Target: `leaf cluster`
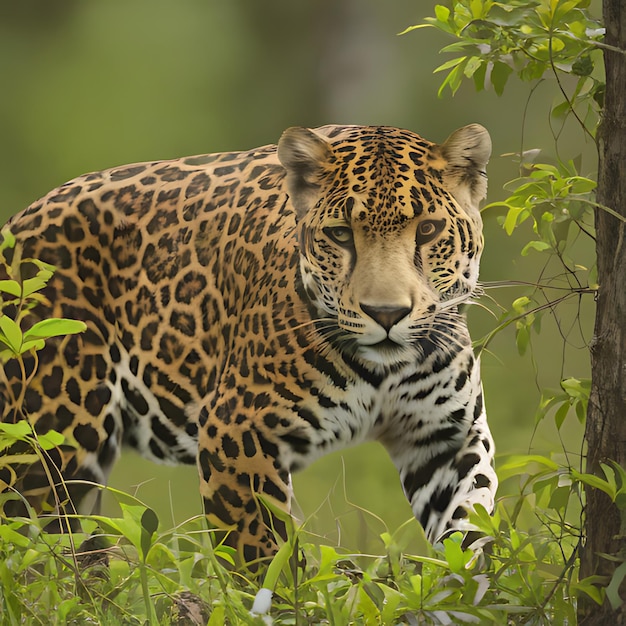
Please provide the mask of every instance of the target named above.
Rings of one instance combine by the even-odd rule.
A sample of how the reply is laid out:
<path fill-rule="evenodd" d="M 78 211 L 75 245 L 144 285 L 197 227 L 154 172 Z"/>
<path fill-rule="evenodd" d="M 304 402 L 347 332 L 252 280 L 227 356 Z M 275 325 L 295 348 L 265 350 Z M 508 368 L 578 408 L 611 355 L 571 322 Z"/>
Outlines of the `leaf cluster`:
<path fill-rule="evenodd" d="M 394 532 L 380 534 L 380 549 L 374 554 L 352 554 L 331 545 L 313 545 L 304 529 L 291 527 L 291 537 L 265 575 L 259 577 L 223 568 L 221 548 L 213 549 L 210 533 L 199 516 L 171 529 L 163 530 L 155 512 L 135 498 L 110 489 L 120 507 L 120 517 L 90 516 L 79 518 L 84 532 L 61 535 L 42 534 L 37 518 L 0 520 L 0 619 L 3 624 L 245 624 L 470 624 L 493 623 L 524 624 L 568 624 L 574 621 L 575 597 L 582 592 L 600 603 L 607 592 L 594 580 L 578 581 L 575 554 L 579 539 L 577 527 L 569 522 L 583 481 L 594 480 L 550 459 L 538 455 L 514 457 L 500 467 L 501 479 L 520 481 L 520 497 L 501 501 L 493 517 L 480 507 L 471 520 L 489 540 L 474 548 L 466 548 L 458 532 L 432 548 L 426 541 L 418 523 L 412 518 Z M 611 467 L 605 484 L 623 503 L 626 480 Z M 273 595 L 261 614 L 251 612 L 257 596 L 267 597 Z M 420 544 L 418 553 L 408 547 Z"/>
<path fill-rule="evenodd" d="M 478 90 L 491 86 L 501 95 L 509 76 L 515 74 L 523 81 L 534 83 L 530 97 L 541 80 L 551 76 L 556 80 L 562 97 L 551 109 L 551 123 L 563 125 L 568 117 L 573 117 L 587 136 L 594 136 L 603 90 L 601 52 L 604 28 L 589 12 L 590 0 L 544 0 L 501 2 L 489 0 L 453 0 L 447 5 L 436 5 L 434 16 L 404 32 L 432 26 L 458 40 L 441 51 L 457 55 L 434 71 L 447 71 L 440 88 L 440 95 L 447 86 L 455 94 L 464 79 L 471 79 Z M 579 159 L 559 160 L 555 163 L 538 162 L 542 149 L 522 147 L 518 153 L 508 154 L 519 160 L 520 176 L 504 185 L 509 194 L 506 199 L 488 204 L 483 211 L 505 211 L 497 219 L 509 236 L 522 224 L 531 223 L 533 234 L 522 248 L 521 257 L 538 253 L 546 259 L 538 281 L 526 283 L 530 290 L 507 306 L 498 305 L 497 326 L 476 344 L 481 349 L 485 349 L 495 335 L 511 324 L 515 325 L 517 348 L 522 355 L 527 352 L 533 333 L 540 333 L 542 316 L 545 311 L 552 313 L 567 344 L 570 331 L 562 327 L 556 311 L 563 302 L 595 291 L 598 287 L 594 261 L 580 261 L 573 250 L 581 238 L 595 244 L 593 212 L 598 206 L 594 198 L 596 181 L 580 172 Z M 487 289 L 504 285 L 486 283 Z M 555 131 L 556 142 L 561 131 Z"/>
<path fill-rule="evenodd" d="M 17 482 L 17 466 L 22 471 L 26 465 L 38 463 L 47 468 L 45 459 L 49 450 L 70 443 L 63 435 L 52 430 L 44 434 L 37 434 L 24 410 L 24 400 L 26 391 L 36 372 L 37 364 L 37 353 L 50 338 L 83 332 L 86 328 L 84 322 L 59 318 L 43 318 L 48 302 L 43 291 L 55 272 L 54 267 L 37 259 L 22 258 L 21 249 L 9 229 L 5 228 L 0 234 L 0 256 L 5 260 L 0 265 L 0 324 L 0 391 L 3 395 L 3 410 L 6 421 L 0 424 L 0 469 L 5 480 L 0 480 L 0 498 L 14 497 L 2 492 Z M 8 381 L 5 364 L 12 360 L 17 362 L 21 379 Z M 25 367 L 25 357 L 30 358 L 33 363 L 32 367 Z"/>
<path fill-rule="evenodd" d="M 34 309 L 39 305 L 48 303 L 45 296 L 41 293 L 54 273 L 54 267 L 37 259 L 22 259 L 14 237 L 7 228 L 1 232 L 0 255 L 8 250 L 12 251 L 12 263 L 2 265 L 8 278 L 0 280 L 0 293 L 3 294 L 2 307 L 0 314 L 0 362 L 4 363 L 12 358 L 17 358 L 26 353 L 43 349 L 46 340 L 52 337 L 83 332 L 87 327 L 82 321 L 54 318 L 43 319 L 32 323 L 30 319 Z M 37 270 L 34 276 L 22 279 L 22 266 L 33 265 Z M 12 316 L 6 313 L 11 310 Z"/>
<path fill-rule="evenodd" d="M 532 233 L 521 250 L 521 256 L 536 255 L 544 260 L 538 279 L 522 283 L 500 282 L 485 287 L 525 287 L 527 292 L 515 297 L 509 306 L 502 306 L 492 299 L 500 311 L 495 328 L 476 344 L 484 350 L 494 336 L 513 324 L 518 351 L 522 356 L 532 349 L 532 336 L 541 332 L 543 314 L 549 311 L 563 340 L 563 359 L 573 329 L 577 327 L 586 349 L 586 341 L 580 318 L 581 300 L 585 294 L 595 294 L 598 287 L 595 265 L 580 260 L 580 251 L 595 246 L 594 210 L 604 210 L 623 222 L 623 217 L 594 200 L 596 181 L 582 172 L 579 158 L 563 159 L 558 144 L 567 120 L 573 119 L 585 138 L 593 139 L 603 103 L 604 83 L 601 52 L 608 47 L 603 40 L 604 28 L 590 13 L 590 0 L 514 0 L 506 3 L 487 0 L 454 0 L 436 6 L 434 16 L 404 32 L 431 26 L 457 40 L 441 50 L 455 56 L 434 71 L 446 72 L 439 91 L 440 96 L 447 88 L 454 95 L 467 78 L 479 90 L 492 87 L 499 96 L 512 75 L 530 84 L 529 100 L 542 80 L 554 80 L 561 98 L 549 108 L 549 119 L 557 154 L 557 163 L 539 162 L 540 149 L 523 145 L 525 119 L 521 123 L 521 148 L 513 155 L 519 163 L 520 177 L 507 183 L 508 198 L 486 206 L 485 210 L 504 210 L 498 219 L 508 236 L 520 226 L 531 224 Z M 584 508 L 584 486 L 604 491 L 620 510 L 624 510 L 625 469 L 610 460 L 600 465 L 602 474 L 589 474 L 580 469 L 581 457 L 574 463 L 568 460 L 572 454 L 562 447 L 566 462 L 563 466 L 543 457 L 513 459 L 499 468 L 500 478 L 520 477 L 520 512 L 531 503 L 547 534 L 545 541 L 563 552 L 565 567 L 560 579 L 574 604 L 576 593 L 584 593 L 600 604 L 606 598 L 616 610 L 623 602 L 617 591 L 626 575 L 626 562 L 617 567 L 611 580 L 577 580 L 578 540 Z M 562 377 L 559 390 L 543 389 L 535 419 L 536 425 L 551 416 L 559 434 L 571 414 L 580 423 L 585 423 L 591 382 L 584 377 Z M 579 302 L 575 320 L 569 326 L 560 304 L 573 299 Z M 545 597 L 546 607 L 554 598 L 554 588 Z M 568 614 L 567 604 L 563 604 L 558 618 Z M 575 623 L 576 616 L 570 612 L 567 623 Z"/>
<path fill-rule="evenodd" d="M 443 48 L 441 52 L 456 53 L 456 57 L 440 65 L 435 72 L 447 72 L 439 90 L 440 95 L 447 86 L 454 95 L 465 78 L 472 78 L 477 90 L 493 87 L 497 94 L 501 95 L 511 74 L 515 73 L 522 81 L 536 81 L 548 73 L 562 72 L 579 77 L 578 92 L 589 94 L 601 104 L 604 84 L 593 76 L 598 61 L 596 53 L 604 32 L 599 22 L 591 17 L 587 10 L 591 0 L 516 0 L 505 2 L 489 0 L 455 0 L 449 5 L 435 5 L 435 16 L 425 18 L 424 23 L 408 28 L 405 33 L 419 28 L 433 27 L 460 40 Z"/>

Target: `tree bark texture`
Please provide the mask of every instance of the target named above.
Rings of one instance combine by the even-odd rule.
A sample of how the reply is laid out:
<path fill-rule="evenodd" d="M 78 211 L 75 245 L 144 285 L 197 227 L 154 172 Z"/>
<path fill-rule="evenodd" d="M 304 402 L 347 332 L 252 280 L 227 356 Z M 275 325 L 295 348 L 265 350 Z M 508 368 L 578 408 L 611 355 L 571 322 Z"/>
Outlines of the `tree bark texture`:
<path fill-rule="evenodd" d="M 599 285 L 594 336 L 591 352 L 592 381 L 585 436 L 587 451 L 587 472 L 604 477 L 599 464 L 611 460 L 626 468 L 626 223 L 599 207 L 596 211 L 597 257 Z M 605 43 L 622 51 L 605 50 L 606 86 L 605 102 L 598 136 L 599 166 L 597 202 L 626 217 L 626 2 L 622 0 L 603 0 L 603 18 L 606 29 Z M 584 533 L 585 541 L 581 556 L 581 578 L 593 575 L 605 576 L 608 584 L 616 569 L 626 557 L 626 511 L 620 511 L 602 491 L 587 487 Z M 583 597 L 578 608 L 579 624 L 585 626 L 626 625 L 626 578 L 619 589 L 623 604 L 615 612 L 607 599 L 601 607 Z M 603 555 L 611 555 L 614 560 L 608 559 Z"/>

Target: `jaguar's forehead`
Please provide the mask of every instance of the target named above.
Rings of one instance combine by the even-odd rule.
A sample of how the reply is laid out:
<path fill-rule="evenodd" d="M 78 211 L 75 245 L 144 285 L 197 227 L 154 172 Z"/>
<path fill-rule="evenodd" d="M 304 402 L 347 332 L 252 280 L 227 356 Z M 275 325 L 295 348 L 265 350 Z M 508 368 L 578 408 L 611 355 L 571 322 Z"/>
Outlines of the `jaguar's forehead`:
<path fill-rule="evenodd" d="M 451 197 L 443 188 L 440 164 L 432 151 L 433 144 L 412 132 L 389 127 L 346 127 L 328 136 L 333 140 L 333 150 L 335 157 L 328 208 L 335 216 L 377 231 L 395 228 L 407 221 L 420 216 L 435 215 L 451 202 Z"/>
<path fill-rule="evenodd" d="M 410 131 L 386 126 L 334 126 L 317 129 L 331 140 L 335 154 L 340 162 L 352 162 L 357 161 L 363 167 L 370 165 L 381 157 L 385 156 L 385 163 L 395 163 L 407 162 L 407 166 L 424 167 L 427 161 L 426 157 L 433 147 L 433 143 Z"/>

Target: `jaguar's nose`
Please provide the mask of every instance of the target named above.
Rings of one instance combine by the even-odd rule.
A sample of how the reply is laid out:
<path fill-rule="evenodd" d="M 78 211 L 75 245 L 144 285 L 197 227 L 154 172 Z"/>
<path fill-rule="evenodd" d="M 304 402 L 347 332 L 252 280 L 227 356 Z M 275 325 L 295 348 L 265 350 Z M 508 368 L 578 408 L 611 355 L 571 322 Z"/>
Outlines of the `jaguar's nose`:
<path fill-rule="evenodd" d="M 375 306 L 367 305 L 362 303 L 360 305 L 362 310 L 370 317 L 386 330 L 388 331 L 401 320 L 411 313 L 411 307 Z"/>

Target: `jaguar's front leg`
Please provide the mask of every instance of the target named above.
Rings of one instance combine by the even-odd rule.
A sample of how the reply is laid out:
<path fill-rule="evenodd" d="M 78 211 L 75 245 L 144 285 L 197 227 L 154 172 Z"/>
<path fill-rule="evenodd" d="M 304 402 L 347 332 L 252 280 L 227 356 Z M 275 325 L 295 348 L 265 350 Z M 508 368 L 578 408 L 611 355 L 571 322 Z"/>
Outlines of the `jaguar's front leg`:
<path fill-rule="evenodd" d="M 480 504 L 489 512 L 493 512 L 497 478 L 493 465 L 494 445 L 487 423 L 479 380 L 476 391 L 464 404 L 451 406 L 445 419 L 437 421 L 437 425 L 423 426 L 410 434 L 405 433 L 399 440 L 387 446 L 393 461 L 398 469 L 404 490 L 415 516 L 422 525 L 429 540 L 434 543 L 455 530 L 466 531 L 473 529 L 467 518 L 476 504 Z"/>
<path fill-rule="evenodd" d="M 200 415 L 198 465 L 200 477 L 200 490 L 204 503 L 205 514 L 212 526 L 229 531 L 224 542 L 237 550 L 240 559 L 246 565 L 271 556 L 277 551 L 277 536 L 286 539 L 286 530 L 284 522 L 271 513 L 266 503 L 288 514 L 290 510 L 291 490 L 290 473 L 280 465 L 279 446 L 269 431 L 261 430 L 243 411 L 240 398 L 234 398 L 223 399 L 210 409 L 203 409 Z"/>

